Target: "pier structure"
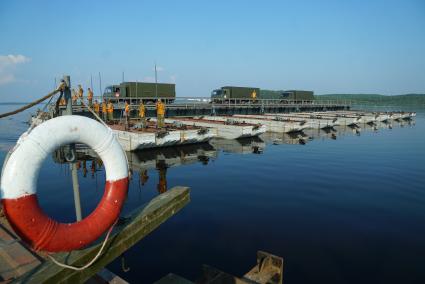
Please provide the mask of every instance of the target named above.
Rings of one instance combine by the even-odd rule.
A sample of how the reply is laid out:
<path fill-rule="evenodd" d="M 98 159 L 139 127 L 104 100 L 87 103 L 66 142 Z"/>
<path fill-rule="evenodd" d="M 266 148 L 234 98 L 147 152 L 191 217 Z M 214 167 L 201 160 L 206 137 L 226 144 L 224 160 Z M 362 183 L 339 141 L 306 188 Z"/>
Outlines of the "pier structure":
<path fill-rule="evenodd" d="M 184 117 L 214 115 L 254 114 L 275 113 L 307 112 L 320 111 L 342 111 L 351 109 L 351 103 L 348 101 L 318 101 L 282 102 L 281 100 L 269 99 L 260 99 L 253 101 L 242 101 L 239 99 L 229 99 L 225 101 L 211 102 L 208 97 L 177 97 L 174 102 L 166 104 L 166 117 Z M 118 120 L 123 117 L 123 113 L 125 106 L 125 102 L 129 102 L 130 106 L 130 118 L 137 118 L 139 105 L 141 98 L 107 98 L 114 104 L 114 118 Z M 73 105 L 73 113 L 83 115 L 91 115 L 85 105 L 80 105 Z M 145 104 L 146 112 L 146 117 L 156 117 L 156 111 L 155 104 Z M 155 101 L 155 98 L 144 98 L 144 100 Z M 104 101 L 102 97 L 95 98 L 100 102 Z"/>

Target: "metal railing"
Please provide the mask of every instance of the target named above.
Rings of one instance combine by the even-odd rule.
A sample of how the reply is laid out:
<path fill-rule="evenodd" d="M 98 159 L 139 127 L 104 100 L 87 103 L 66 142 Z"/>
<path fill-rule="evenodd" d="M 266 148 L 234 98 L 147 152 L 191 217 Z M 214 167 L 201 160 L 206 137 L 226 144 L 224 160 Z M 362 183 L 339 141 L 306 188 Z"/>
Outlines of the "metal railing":
<path fill-rule="evenodd" d="M 293 106 L 297 107 L 308 106 L 350 106 L 352 101 L 346 100 L 330 100 L 296 101 L 277 99 L 245 99 L 241 98 L 223 99 L 212 99 L 208 97 L 176 97 L 174 98 L 161 98 L 166 105 L 170 107 L 190 107 L 209 106 L 213 105 L 218 107 L 225 106 L 236 106 L 245 107 L 249 106 L 253 107 L 270 106 Z M 125 102 L 127 102 L 131 105 L 138 105 L 143 101 L 148 108 L 151 104 L 153 106 L 158 99 L 155 97 L 142 97 L 144 98 L 136 97 L 107 97 L 109 98 L 101 97 L 93 97 L 93 103 L 96 99 L 100 104 L 104 99 L 107 101 L 111 101 L 116 107 L 124 106 Z M 84 98 L 86 102 L 88 98 Z"/>

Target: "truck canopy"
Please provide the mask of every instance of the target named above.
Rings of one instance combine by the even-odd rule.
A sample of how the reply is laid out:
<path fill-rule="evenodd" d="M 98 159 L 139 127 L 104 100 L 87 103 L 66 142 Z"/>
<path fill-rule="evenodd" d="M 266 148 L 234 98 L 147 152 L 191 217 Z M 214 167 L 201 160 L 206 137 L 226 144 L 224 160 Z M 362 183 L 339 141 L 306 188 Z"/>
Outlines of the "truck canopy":
<path fill-rule="evenodd" d="M 155 98 L 174 99 L 176 96 L 175 88 L 175 84 L 161 83 L 134 82 L 133 82 L 123 82 L 122 84 L 109 86 L 105 89 L 104 96 L 107 97 L 116 97 L 116 94 L 119 94 L 119 98 Z"/>

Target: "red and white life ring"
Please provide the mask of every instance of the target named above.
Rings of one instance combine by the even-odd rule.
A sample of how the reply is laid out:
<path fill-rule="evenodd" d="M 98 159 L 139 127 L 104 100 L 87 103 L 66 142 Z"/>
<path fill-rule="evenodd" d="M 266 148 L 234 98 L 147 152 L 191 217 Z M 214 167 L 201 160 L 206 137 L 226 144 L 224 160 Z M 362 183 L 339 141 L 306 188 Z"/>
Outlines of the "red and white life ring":
<path fill-rule="evenodd" d="M 111 131 L 95 120 L 86 117 L 73 115 L 59 117 L 48 120 L 35 128 L 29 133 L 22 135 L 5 164 L 2 174 L 0 192 L 4 211 L 7 218 L 16 233 L 34 249 L 52 252 L 69 251 L 82 248 L 99 238 L 103 233 L 109 229 L 119 216 L 122 207 L 127 197 L 128 185 L 128 166 L 124 152 Z M 79 222 L 71 223 L 60 223 L 52 219 L 43 212 L 39 205 L 36 193 L 36 186 L 40 167 L 47 156 L 60 146 L 71 143 L 84 143 L 93 149 L 103 161 L 106 173 L 106 182 L 104 194 L 96 209 L 88 216 Z M 62 189 L 59 184 L 58 190 Z"/>

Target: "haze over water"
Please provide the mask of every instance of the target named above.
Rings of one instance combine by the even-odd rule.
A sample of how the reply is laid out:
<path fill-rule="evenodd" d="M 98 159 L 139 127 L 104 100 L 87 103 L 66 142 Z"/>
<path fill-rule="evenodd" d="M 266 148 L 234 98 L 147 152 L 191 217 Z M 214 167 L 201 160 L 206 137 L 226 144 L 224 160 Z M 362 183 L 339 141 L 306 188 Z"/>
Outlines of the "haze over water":
<path fill-rule="evenodd" d="M 134 170 L 124 214 L 129 212 L 158 195 L 159 165 L 171 165 L 166 171 L 168 189 L 178 185 L 191 187 L 191 202 L 181 211 L 136 245 L 125 254 L 125 264 L 131 269 L 127 272 L 121 271 L 121 258 L 107 267 L 131 283 L 150 283 L 172 272 L 192 280 L 200 276 L 203 263 L 239 276 L 248 271 L 255 263 L 256 250 L 264 250 L 283 257 L 285 262 L 284 279 L 285 283 L 425 283 L 425 145 L 425 108 L 409 109 L 419 112 L 412 123 L 393 122 L 391 128 L 365 126 L 358 135 L 350 129 L 337 131 L 335 141 L 327 133 L 308 133 L 315 137 L 304 145 L 285 144 L 280 138 L 290 141 L 289 137 L 265 136 L 260 140 L 225 143 L 218 141 L 196 146 L 173 148 L 129 154 L 130 162 L 141 167 Z M 71 179 L 68 166 L 49 159 L 43 164 L 38 183 L 39 199 L 44 210 L 51 216 L 63 222 L 73 222 L 75 218 Z M 97 168 L 92 177 L 90 161 L 86 161 L 87 173 L 83 172 L 83 162 L 79 174 L 83 211 L 85 217 L 94 209 L 102 196 L 105 177 L 103 167 Z M 20 134 L 27 129 L 26 121 L 33 109 L 8 119 L 0 120 L 0 159 L 2 163 L 8 149 L 13 146 Z M 139 171 L 151 161 L 157 161 L 147 171 L 148 179 L 142 186 Z M 17 107 L 0 105 L 0 113 Z"/>

